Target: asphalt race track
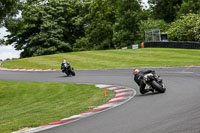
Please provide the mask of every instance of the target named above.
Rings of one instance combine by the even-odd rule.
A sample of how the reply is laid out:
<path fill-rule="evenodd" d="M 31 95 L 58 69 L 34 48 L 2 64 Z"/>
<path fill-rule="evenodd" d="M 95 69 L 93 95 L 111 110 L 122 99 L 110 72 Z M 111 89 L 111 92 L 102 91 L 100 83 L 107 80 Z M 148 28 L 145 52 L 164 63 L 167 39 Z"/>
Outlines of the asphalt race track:
<path fill-rule="evenodd" d="M 179 68 L 153 68 L 157 73 L 163 79 L 167 89 L 166 93 L 162 94 L 154 94 L 140 95 L 137 85 L 133 82 L 132 69 L 99 70 L 84 70 L 76 71 L 77 76 L 73 77 L 66 77 L 65 74 L 59 71 L 51 72 L 24 72 L 4 71 L 0 71 L 0 80 L 19 81 L 28 81 L 51 82 L 67 82 L 82 83 L 107 84 L 124 86 L 133 88 L 137 90 L 137 95 L 132 99 L 126 103 L 122 105 L 112 109 L 77 121 L 72 123 L 61 126 L 51 129 L 40 132 L 43 133 L 200 133 L 200 67 L 183 67 Z"/>

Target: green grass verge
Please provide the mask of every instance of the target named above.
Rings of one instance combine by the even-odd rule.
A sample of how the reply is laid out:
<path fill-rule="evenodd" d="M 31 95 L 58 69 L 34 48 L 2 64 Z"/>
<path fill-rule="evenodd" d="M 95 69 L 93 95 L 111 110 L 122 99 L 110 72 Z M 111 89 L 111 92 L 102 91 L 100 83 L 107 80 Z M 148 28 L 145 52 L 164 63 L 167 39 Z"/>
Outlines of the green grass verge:
<path fill-rule="evenodd" d="M 91 109 L 91 107 L 100 105 L 104 103 L 110 99 L 114 96 L 114 92 L 107 90 L 98 88 L 93 85 L 83 85 L 60 83 L 27 82 L 5 81 L 0 81 L 1 86 L 0 87 L 0 133 L 10 133 L 11 131 L 15 131 L 21 128 L 28 127 L 34 127 L 54 121 L 56 121 Z M 107 91 L 108 96 L 104 97 L 104 91 Z"/>
<path fill-rule="evenodd" d="M 20 68 L 47 69 L 60 69 L 60 65 L 63 59 L 67 59 L 75 69 L 100 69 L 117 68 L 121 68 L 144 67 L 149 67 L 172 66 L 181 66 L 200 65 L 200 50 L 182 49 L 159 48 L 143 48 L 145 49 L 128 50 L 107 50 L 93 51 L 75 52 L 59 54 L 45 56 L 41 56 L 16 60 L 12 61 L 5 62 L 1 65 L 6 68 Z"/>

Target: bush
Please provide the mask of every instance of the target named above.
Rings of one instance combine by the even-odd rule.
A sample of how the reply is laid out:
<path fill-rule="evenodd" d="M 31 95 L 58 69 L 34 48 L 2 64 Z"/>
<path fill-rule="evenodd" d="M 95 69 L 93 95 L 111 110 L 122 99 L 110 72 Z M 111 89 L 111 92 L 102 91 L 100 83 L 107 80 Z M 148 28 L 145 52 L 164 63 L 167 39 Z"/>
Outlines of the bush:
<path fill-rule="evenodd" d="M 173 22 L 171 26 L 167 32 L 169 36 L 170 41 L 171 40 L 178 41 L 200 41 L 200 14 L 192 14 L 190 13 L 185 16 L 183 16 L 179 19 L 174 22 Z"/>
<path fill-rule="evenodd" d="M 92 48 L 92 45 L 91 47 L 88 39 L 89 38 L 83 37 L 81 39 L 77 39 L 75 45 L 74 43 L 74 47 L 73 50 L 76 51 L 81 51 L 88 50 Z"/>

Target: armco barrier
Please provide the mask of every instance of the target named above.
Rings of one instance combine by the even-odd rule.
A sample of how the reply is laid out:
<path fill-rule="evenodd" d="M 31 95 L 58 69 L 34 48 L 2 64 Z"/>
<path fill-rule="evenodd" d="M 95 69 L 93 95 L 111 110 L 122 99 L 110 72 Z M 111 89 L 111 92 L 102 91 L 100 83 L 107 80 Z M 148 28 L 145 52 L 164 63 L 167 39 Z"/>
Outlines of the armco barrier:
<path fill-rule="evenodd" d="M 200 42 L 189 42 L 173 41 L 168 41 L 164 42 L 160 41 L 162 42 L 144 42 L 144 48 L 177 48 L 192 49 L 200 49 Z"/>

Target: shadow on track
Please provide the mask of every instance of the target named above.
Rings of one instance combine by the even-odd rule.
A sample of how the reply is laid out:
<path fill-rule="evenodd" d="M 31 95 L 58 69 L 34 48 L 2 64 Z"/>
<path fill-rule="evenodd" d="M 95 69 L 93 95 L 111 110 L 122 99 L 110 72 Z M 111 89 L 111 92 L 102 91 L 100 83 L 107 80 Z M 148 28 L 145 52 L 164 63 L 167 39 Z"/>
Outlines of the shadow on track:
<path fill-rule="evenodd" d="M 58 76 L 58 78 L 71 77 L 75 77 L 73 76 L 69 75 L 71 76 L 64 75 L 62 76 Z"/>
<path fill-rule="evenodd" d="M 136 96 L 151 96 L 161 94 L 165 94 L 163 93 L 156 92 L 152 93 L 143 94 L 139 94 Z"/>

